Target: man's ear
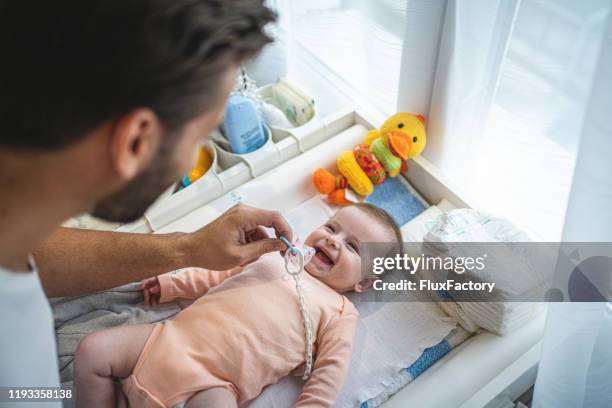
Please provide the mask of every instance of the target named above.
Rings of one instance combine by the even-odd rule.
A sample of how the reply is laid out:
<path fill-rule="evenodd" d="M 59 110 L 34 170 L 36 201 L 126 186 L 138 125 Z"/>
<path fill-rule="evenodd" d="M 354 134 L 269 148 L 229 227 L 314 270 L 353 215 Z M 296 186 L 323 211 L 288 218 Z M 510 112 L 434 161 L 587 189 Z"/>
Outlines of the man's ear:
<path fill-rule="evenodd" d="M 375 281 L 379 279 L 379 277 L 374 275 L 371 275 L 365 278 L 355 285 L 354 290 L 356 292 L 363 292 L 371 288 Z"/>
<path fill-rule="evenodd" d="M 151 109 L 140 108 L 132 111 L 117 120 L 109 138 L 109 150 L 112 169 L 116 172 L 117 176 L 126 181 L 134 178 L 140 171 L 148 166 L 155 155 L 160 144 L 163 133 L 163 128 L 157 116 Z"/>

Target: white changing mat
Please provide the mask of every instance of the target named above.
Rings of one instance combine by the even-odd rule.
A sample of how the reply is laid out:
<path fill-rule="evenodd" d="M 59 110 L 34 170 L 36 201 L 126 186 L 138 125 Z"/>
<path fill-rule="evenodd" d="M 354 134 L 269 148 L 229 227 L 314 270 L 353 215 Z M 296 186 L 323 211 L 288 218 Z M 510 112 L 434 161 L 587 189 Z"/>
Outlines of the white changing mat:
<path fill-rule="evenodd" d="M 353 301 L 360 314 L 353 345 L 353 351 L 344 386 L 336 403 L 336 407 L 358 407 L 361 403 L 378 395 L 387 389 L 397 377 L 399 372 L 409 366 L 423 353 L 424 349 L 432 346 L 443 340 L 455 326 L 455 322 L 448 317 L 435 303 L 422 303 L 402 301 L 381 303 L 375 302 L 360 302 L 356 294 L 352 294 L 348 297 Z M 318 195 L 285 214 L 297 234 L 304 239 L 317 226 L 323 224 L 334 211 Z M 267 388 L 247 407 L 252 408 L 286 408 L 292 406 L 300 393 L 303 383 L 299 378 L 290 376 Z M 398 296 L 407 296 L 403 293 Z"/>

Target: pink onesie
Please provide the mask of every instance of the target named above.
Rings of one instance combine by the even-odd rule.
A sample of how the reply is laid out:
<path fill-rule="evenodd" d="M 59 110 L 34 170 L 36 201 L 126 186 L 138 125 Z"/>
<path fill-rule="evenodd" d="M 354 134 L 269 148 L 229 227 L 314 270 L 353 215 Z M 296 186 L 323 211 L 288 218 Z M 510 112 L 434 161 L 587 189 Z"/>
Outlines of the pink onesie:
<path fill-rule="evenodd" d="M 171 273 L 159 276 L 162 303 L 178 298 L 197 299 L 193 304 L 179 313 L 174 319 L 155 326 L 124 389 L 132 407 L 171 407 L 188 399 L 199 391 L 215 387 L 224 387 L 234 392 L 240 404 L 255 398 L 265 386 L 275 383 L 305 363 L 305 337 L 294 280 L 286 274 L 282 257 L 277 253 L 264 256 L 259 260 L 243 268 L 222 272 L 193 268 L 181 273 Z M 304 271 L 301 275 L 306 301 L 315 333 L 315 349 L 313 370 L 295 406 L 300 407 L 329 407 L 333 405 L 341 387 L 350 356 L 352 340 L 358 313 L 349 300 Z"/>

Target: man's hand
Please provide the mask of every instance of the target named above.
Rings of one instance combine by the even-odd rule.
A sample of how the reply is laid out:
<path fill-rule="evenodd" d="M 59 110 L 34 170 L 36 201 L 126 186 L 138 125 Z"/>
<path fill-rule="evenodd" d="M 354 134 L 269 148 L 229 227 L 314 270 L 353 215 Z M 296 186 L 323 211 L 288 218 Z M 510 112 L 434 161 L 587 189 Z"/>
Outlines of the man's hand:
<path fill-rule="evenodd" d="M 250 263 L 266 253 L 277 251 L 285 251 L 288 247 L 277 237 L 284 236 L 292 242 L 292 229 L 279 212 L 255 208 L 242 204 L 238 204 L 211 223 L 199 230 L 190 234 L 186 234 L 182 237 L 184 250 L 191 261 L 191 266 L 197 266 L 215 270 L 225 270 Z M 276 238 L 269 238 L 265 231 L 262 227 L 274 228 Z"/>
<path fill-rule="evenodd" d="M 60 228 L 36 249 L 34 253 L 45 292 L 50 297 L 79 295 L 99 291 L 134 281 L 138 281 L 184 267 L 197 266 L 215 270 L 225 270 L 248 263 L 269 252 L 286 250 L 286 246 L 278 239 L 268 238 L 262 227 L 273 227 L 277 237 L 283 235 L 291 241 L 293 237 L 290 226 L 278 212 L 263 210 L 242 205 L 237 205 L 205 227 L 193 233 L 147 234 L 110 232 Z"/>
<path fill-rule="evenodd" d="M 158 304 L 160 299 L 161 293 L 161 288 L 159 280 L 157 276 L 150 278 L 148 278 L 142 281 L 141 288 L 143 292 L 144 300 L 145 305 L 150 306 L 154 306 Z"/>

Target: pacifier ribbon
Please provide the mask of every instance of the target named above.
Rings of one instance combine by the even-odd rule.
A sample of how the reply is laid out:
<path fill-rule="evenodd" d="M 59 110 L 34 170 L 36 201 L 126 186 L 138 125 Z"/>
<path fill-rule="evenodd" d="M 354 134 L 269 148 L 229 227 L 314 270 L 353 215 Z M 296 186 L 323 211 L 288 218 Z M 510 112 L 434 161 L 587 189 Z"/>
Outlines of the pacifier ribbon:
<path fill-rule="evenodd" d="M 309 263 L 315 253 L 315 249 L 309 246 L 304 244 L 297 237 L 294 243 L 290 243 L 286 237 L 282 236 L 279 238 L 287 245 L 288 249 L 285 255 L 285 266 L 287 273 L 293 277 L 294 279 L 299 302 L 300 310 L 304 324 L 306 343 L 306 365 L 304 374 L 301 379 L 307 380 L 311 373 L 313 364 L 313 348 L 314 336 L 312 324 L 309 314 L 308 314 L 300 277 L 300 273 L 304 270 L 304 266 Z"/>

